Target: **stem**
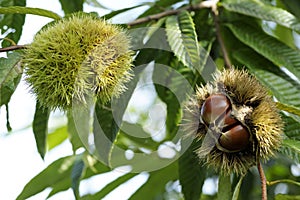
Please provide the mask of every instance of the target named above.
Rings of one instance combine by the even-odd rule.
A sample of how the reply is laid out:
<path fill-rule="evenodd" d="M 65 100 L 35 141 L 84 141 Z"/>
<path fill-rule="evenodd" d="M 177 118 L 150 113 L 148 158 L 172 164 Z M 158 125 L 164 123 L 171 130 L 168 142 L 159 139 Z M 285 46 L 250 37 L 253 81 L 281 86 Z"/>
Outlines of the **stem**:
<path fill-rule="evenodd" d="M 283 180 L 268 181 L 267 180 L 267 185 L 272 186 L 270 185 L 274 185 L 280 183 L 287 183 L 296 185 L 300 187 L 300 183 L 289 179 L 281 179 Z"/>
<path fill-rule="evenodd" d="M 216 9 L 213 13 L 214 22 L 216 30 L 217 39 L 219 43 L 223 54 L 225 65 L 225 67 L 229 69 L 232 68 L 232 64 L 231 62 L 227 51 L 225 45 L 223 38 L 221 34 L 220 25 L 218 16 L 218 12 Z"/>
<path fill-rule="evenodd" d="M 259 160 L 257 166 L 260 177 L 261 182 L 262 196 L 262 200 L 267 200 L 267 183 L 266 178 L 264 173 L 263 168 Z"/>
<path fill-rule="evenodd" d="M 12 46 L 1 48 L 0 47 L 0 52 L 6 52 L 15 50 L 24 49 L 28 47 L 25 45 L 14 45 Z"/>

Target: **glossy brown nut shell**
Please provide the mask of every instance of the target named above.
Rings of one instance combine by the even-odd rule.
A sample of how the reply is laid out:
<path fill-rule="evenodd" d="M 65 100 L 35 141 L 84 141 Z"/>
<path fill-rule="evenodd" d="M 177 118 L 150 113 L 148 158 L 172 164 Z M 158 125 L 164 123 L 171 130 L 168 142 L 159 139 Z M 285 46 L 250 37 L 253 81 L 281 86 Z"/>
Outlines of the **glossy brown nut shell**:
<path fill-rule="evenodd" d="M 229 151 L 239 151 L 245 149 L 249 143 L 250 135 L 248 131 L 245 127 L 240 124 L 238 124 L 232 127 L 227 131 L 219 138 L 219 142 L 221 146 L 225 149 Z"/>
<path fill-rule="evenodd" d="M 200 111 L 201 117 L 204 123 L 208 125 L 215 122 L 217 119 L 223 115 L 223 118 L 228 109 L 230 109 L 231 104 L 229 100 L 225 95 L 221 94 L 213 94 L 206 99 L 202 106 Z"/>

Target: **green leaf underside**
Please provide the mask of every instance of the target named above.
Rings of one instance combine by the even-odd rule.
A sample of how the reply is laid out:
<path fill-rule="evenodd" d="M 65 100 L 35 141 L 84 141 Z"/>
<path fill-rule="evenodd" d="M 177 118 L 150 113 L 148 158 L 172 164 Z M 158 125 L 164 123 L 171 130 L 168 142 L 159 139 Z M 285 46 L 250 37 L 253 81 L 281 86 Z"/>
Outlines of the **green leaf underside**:
<path fill-rule="evenodd" d="M 37 100 L 35 113 L 32 128 L 33 126 L 33 131 L 35 138 L 36 143 L 38 151 L 42 158 L 44 158 L 46 152 L 47 146 L 47 141 L 48 127 L 48 123 L 50 111 L 48 108 L 42 107 L 41 106 L 39 102 Z"/>
<path fill-rule="evenodd" d="M 278 194 L 275 196 L 275 200 L 300 200 L 300 195 L 292 195 L 282 194 Z"/>
<path fill-rule="evenodd" d="M 235 187 L 232 198 L 232 200 L 238 200 L 239 195 L 241 186 L 243 181 L 243 178 L 245 177 L 240 177 L 240 178 L 236 186 Z"/>
<path fill-rule="evenodd" d="M 72 115 L 73 114 L 68 113 L 67 115 L 68 121 L 68 126 L 67 130 L 69 137 L 69 139 L 72 145 L 72 149 L 75 154 L 76 150 L 83 146 L 83 144 L 80 137 L 77 129 L 75 123 L 74 119 Z"/>
<path fill-rule="evenodd" d="M 232 24 L 228 26 L 235 36 L 244 43 L 248 45 L 252 48 L 257 52 L 267 58 L 275 64 L 281 67 L 285 67 L 291 72 L 300 80 L 300 52 L 289 47 L 283 43 L 268 35 L 248 25 L 244 24 L 234 25 Z"/>
<path fill-rule="evenodd" d="M 25 186 L 22 191 L 17 198 L 17 200 L 23 200 L 28 198 L 43 191 L 45 189 L 49 187 L 55 188 L 56 185 L 62 183 L 60 182 L 67 181 L 68 183 L 68 189 L 71 185 L 71 174 L 73 163 L 74 165 L 75 157 L 73 156 L 69 156 L 58 159 L 49 165 L 49 166 L 29 181 Z"/>
<path fill-rule="evenodd" d="M 281 25 L 294 30 L 300 33 L 300 22 L 295 16 L 283 9 L 275 7 L 276 6 L 267 5 L 261 1 L 257 0 L 228 0 L 224 2 L 222 2 L 222 6 L 226 9 L 230 11 L 237 12 L 246 15 L 269 21 L 272 21 L 277 23 Z"/>
<path fill-rule="evenodd" d="M 46 17 L 51 18 L 57 20 L 61 18 L 59 15 L 51 11 L 39 8 L 24 7 L 18 6 L 10 6 L 8 7 L 0 7 L 0 14 L 31 14 Z"/>

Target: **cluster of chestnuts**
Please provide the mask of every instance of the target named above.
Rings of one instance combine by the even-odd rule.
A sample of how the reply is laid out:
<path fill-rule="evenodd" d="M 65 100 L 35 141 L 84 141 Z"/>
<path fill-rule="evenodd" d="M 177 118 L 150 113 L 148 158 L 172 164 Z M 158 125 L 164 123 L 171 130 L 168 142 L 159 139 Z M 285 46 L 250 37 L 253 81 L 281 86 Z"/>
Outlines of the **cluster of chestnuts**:
<path fill-rule="evenodd" d="M 229 174 L 233 172 L 239 174 L 245 174 L 250 167 L 257 164 L 257 160 L 266 160 L 273 155 L 280 145 L 282 140 L 283 124 L 274 102 L 268 94 L 267 90 L 252 76 L 244 70 L 231 69 L 217 72 L 214 77 L 214 81 L 204 86 L 198 87 L 196 93 L 188 102 L 186 106 L 185 119 L 185 127 L 190 134 L 202 141 L 201 145 L 196 151 L 198 157 L 210 166 L 225 174 Z"/>

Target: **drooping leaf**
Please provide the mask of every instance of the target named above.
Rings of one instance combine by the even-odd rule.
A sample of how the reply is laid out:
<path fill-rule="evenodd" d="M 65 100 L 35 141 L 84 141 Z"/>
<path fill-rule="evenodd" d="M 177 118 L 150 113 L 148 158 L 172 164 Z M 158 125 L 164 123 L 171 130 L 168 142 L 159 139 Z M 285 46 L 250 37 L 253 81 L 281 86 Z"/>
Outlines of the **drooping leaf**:
<path fill-rule="evenodd" d="M 19 52 L 15 52 L 8 54 L 8 58 L 0 58 L 0 107 L 5 104 L 9 103 L 11 97 L 20 81 L 21 77 L 23 71 L 20 65 L 21 55 Z"/>
<path fill-rule="evenodd" d="M 91 6 L 100 8 L 108 10 L 110 9 L 108 8 L 96 0 L 86 0 L 83 2 Z"/>
<path fill-rule="evenodd" d="M 67 179 L 69 187 L 71 186 L 71 172 L 73 164 L 74 164 L 75 158 L 74 156 L 69 156 L 58 159 L 49 165 L 49 166 L 33 178 L 27 183 L 22 191 L 17 198 L 17 200 L 21 200 L 26 199 L 30 197 L 43 191 L 43 190 L 56 184 Z"/>
<path fill-rule="evenodd" d="M 202 191 L 202 187 L 204 183 L 204 181 L 206 177 L 205 168 L 203 167 L 199 164 L 199 160 L 195 152 L 196 144 L 196 142 L 193 142 L 191 146 L 187 149 L 179 159 L 179 180 L 182 187 L 182 191 L 184 195 L 185 199 L 196 200 L 200 198 Z M 183 140 L 181 145 L 185 145 L 186 141 L 187 140 Z"/>
<path fill-rule="evenodd" d="M 300 80 L 300 50 L 295 50 L 291 48 L 283 43 L 268 35 L 259 30 L 252 27 L 248 25 L 242 24 L 236 25 L 230 24 L 228 26 L 235 36 L 244 43 L 248 45 L 252 48 L 257 52 L 267 58 L 278 66 L 283 66 L 291 72 Z"/>
<path fill-rule="evenodd" d="M 86 195 L 80 198 L 82 200 L 88 200 L 101 199 L 105 197 L 108 194 L 121 185 L 127 181 L 131 179 L 138 174 L 128 173 L 107 184 L 104 188 L 92 195 Z"/>
<path fill-rule="evenodd" d="M 174 53 L 183 64 L 191 69 L 198 69 L 199 72 L 203 69 L 199 69 L 200 64 L 199 55 L 199 48 L 194 23 L 189 13 L 187 12 L 183 12 L 178 16 L 171 16 L 167 18 L 166 23 L 166 29 L 167 39 L 171 48 Z"/>
<path fill-rule="evenodd" d="M 1 34 L 5 35 L 6 38 L 11 40 L 15 43 L 17 44 L 20 38 L 22 33 L 22 29 L 25 21 L 25 15 L 21 15 L 16 12 L 18 11 L 12 11 L 12 13 L 6 13 L 0 12 L 0 14 L 4 14 L 5 15 L 0 15 L 0 26 Z M 0 1 L 0 9 L 5 11 L 7 7 L 16 6 L 20 6 L 25 7 L 26 5 L 26 0 L 11 0 L 7 1 Z M 2 47 L 6 47 L 14 44 L 5 39 L 2 43 Z"/>
<path fill-rule="evenodd" d="M 62 143 L 64 141 L 68 138 L 68 134 L 67 127 L 65 126 L 58 128 L 54 131 L 48 134 L 47 139 L 47 144 L 48 150 L 50 150 Z"/>
<path fill-rule="evenodd" d="M 39 8 L 26 7 L 18 6 L 10 6 L 8 7 L 1 7 L 0 10 L 0 14 L 15 14 L 13 15 L 22 14 L 29 14 L 41 16 L 51 18 L 57 20 L 61 18 L 59 15 L 51 11 Z"/>
<path fill-rule="evenodd" d="M 132 200 L 138 200 L 145 199 L 145 197 L 148 199 L 154 199 L 158 198 L 162 199 L 165 189 L 166 184 L 170 181 L 174 181 L 174 180 L 178 179 L 178 164 L 179 163 L 175 162 L 164 168 L 148 173 L 150 174 L 149 178 L 146 183 L 139 188 L 129 199 Z"/>
<path fill-rule="evenodd" d="M 36 143 L 38 151 L 41 157 L 44 158 L 47 148 L 47 141 L 48 127 L 48 123 L 50 112 L 51 111 L 47 108 L 40 105 L 39 101 L 37 101 L 36 106 L 36 108 L 34 116 L 33 125 L 32 125 Z"/>
<path fill-rule="evenodd" d="M 74 195 L 76 199 L 78 199 L 80 198 L 79 189 L 80 179 L 82 175 L 85 165 L 83 160 L 82 159 L 82 155 L 77 155 L 75 160 L 74 165 L 72 169 L 71 176 L 72 184 L 71 184 Z"/>
<path fill-rule="evenodd" d="M 83 6 L 84 0 L 77 0 L 73 1 L 65 0 L 59 0 L 60 3 L 65 14 L 67 14 L 75 12 L 81 11 L 83 10 Z"/>
<path fill-rule="evenodd" d="M 265 4 L 263 1 L 255 0 L 228 0 L 224 2 L 222 2 L 222 4 L 227 10 L 258 18 L 269 21 L 272 21 L 277 23 L 288 28 L 290 28 L 300 33 L 300 22 L 295 16 L 283 9 L 273 6 Z"/>
<path fill-rule="evenodd" d="M 300 141 L 296 140 L 289 139 L 285 139 L 283 142 L 281 150 L 280 150 L 281 152 L 289 157 L 294 160 L 294 161 L 299 163 L 300 159 Z"/>

